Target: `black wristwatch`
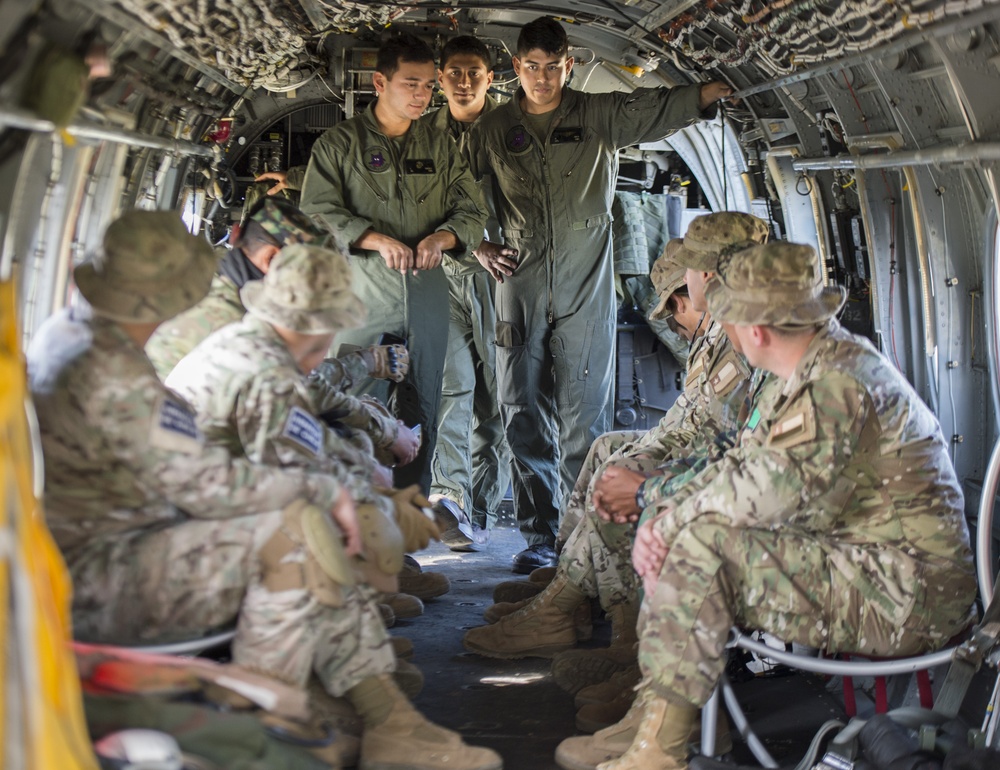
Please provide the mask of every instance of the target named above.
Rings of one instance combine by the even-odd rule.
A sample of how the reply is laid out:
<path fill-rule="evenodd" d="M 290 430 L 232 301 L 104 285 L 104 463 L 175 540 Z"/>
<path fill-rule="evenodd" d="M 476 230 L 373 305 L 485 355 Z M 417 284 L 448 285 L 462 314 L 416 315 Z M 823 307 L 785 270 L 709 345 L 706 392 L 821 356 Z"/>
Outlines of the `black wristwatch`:
<path fill-rule="evenodd" d="M 637 506 L 640 510 L 644 510 L 647 506 L 646 498 L 644 492 L 644 482 L 639 485 L 636 491 L 635 496 L 635 501 Z"/>

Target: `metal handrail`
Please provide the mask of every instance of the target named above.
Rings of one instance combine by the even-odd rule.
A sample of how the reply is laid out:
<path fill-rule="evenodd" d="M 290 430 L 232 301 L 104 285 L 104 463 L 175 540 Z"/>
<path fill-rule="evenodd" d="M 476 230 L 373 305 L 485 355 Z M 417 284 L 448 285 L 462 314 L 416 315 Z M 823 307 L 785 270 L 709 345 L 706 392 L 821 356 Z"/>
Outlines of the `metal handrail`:
<path fill-rule="evenodd" d="M 952 647 L 927 655 L 880 661 L 838 661 L 801 655 L 778 650 L 763 643 L 755 641 L 734 628 L 727 646 L 747 650 L 774 661 L 799 670 L 833 676 L 887 676 L 910 673 L 931 668 L 948 663 L 957 647 Z"/>
<path fill-rule="evenodd" d="M 1000 438 L 994 446 L 985 476 L 977 518 L 976 557 L 977 575 L 980 594 L 984 608 L 992 601 L 994 591 L 992 537 L 994 511 L 997 490 L 1000 483 Z"/>

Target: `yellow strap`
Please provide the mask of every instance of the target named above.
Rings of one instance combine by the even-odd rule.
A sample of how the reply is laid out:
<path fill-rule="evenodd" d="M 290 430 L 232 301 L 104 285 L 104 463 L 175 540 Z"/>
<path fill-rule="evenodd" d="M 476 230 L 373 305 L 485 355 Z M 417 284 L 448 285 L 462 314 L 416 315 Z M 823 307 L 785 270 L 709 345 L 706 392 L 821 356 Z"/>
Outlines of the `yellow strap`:
<path fill-rule="evenodd" d="M 11 747 L 18 745 L 26 766 L 38 770 L 97 770 L 84 721 L 76 665 L 68 646 L 71 636 L 69 611 L 71 587 L 63 560 L 45 524 L 43 512 L 33 492 L 32 442 L 26 415 L 27 386 L 16 321 L 17 315 L 13 283 L 0 281 L 0 482 L 0 529 L 15 544 L 16 562 L 0 559 L 0 660 L 17 660 L 17 665 L 9 667 L 18 679 L 0 689 L 0 746 Z M 26 728 L 14 736 L 4 733 L 8 709 L 19 709 Z M 5 699 L 12 694 L 13 704 Z"/>

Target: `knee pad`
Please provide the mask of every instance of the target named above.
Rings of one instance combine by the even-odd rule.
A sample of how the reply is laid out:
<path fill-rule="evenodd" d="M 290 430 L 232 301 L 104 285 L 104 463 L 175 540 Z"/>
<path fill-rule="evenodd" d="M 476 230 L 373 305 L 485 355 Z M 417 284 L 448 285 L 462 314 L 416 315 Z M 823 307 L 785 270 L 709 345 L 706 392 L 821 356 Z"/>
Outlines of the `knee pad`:
<path fill-rule="evenodd" d="M 306 590 L 325 606 L 338 607 L 344 604 L 340 585 L 355 585 L 355 573 L 343 547 L 342 536 L 328 514 L 315 506 L 300 500 L 283 509 L 281 525 L 263 545 L 258 554 L 262 573 L 261 578 L 263 586 L 273 592 L 293 590 Z"/>

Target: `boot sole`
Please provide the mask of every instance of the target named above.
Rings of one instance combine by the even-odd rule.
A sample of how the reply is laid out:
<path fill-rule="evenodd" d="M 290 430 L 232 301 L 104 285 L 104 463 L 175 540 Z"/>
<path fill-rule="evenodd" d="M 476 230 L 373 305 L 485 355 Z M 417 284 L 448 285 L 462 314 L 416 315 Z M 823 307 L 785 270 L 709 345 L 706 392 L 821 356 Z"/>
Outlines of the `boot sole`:
<path fill-rule="evenodd" d="M 496 659 L 513 660 L 531 657 L 546 658 L 551 658 L 558 653 L 575 648 L 575 642 L 571 643 L 547 645 L 516 652 L 504 652 L 488 649 L 480 648 L 463 640 L 463 646 L 470 651 L 483 656 Z"/>
<path fill-rule="evenodd" d="M 595 770 L 600 762 L 611 761 L 622 755 L 613 756 L 608 756 L 596 763 L 590 764 L 578 761 L 573 756 L 568 756 L 557 747 L 555 755 L 555 760 L 558 765 L 565 770 Z M 622 754 L 625 754 L 623 749 Z"/>
<path fill-rule="evenodd" d="M 444 765 L 420 765 L 409 763 L 402 764 L 373 761 L 366 761 L 362 758 L 357 765 L 358 770 L 441 770 Z M 501 758 L 499 761 L 475 766 L 463 767 L 462 770 L 502 770 L 503 766 L 503 762 Z"/>

